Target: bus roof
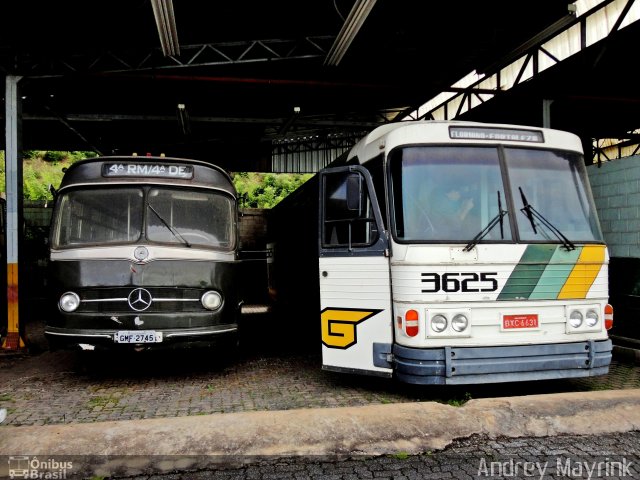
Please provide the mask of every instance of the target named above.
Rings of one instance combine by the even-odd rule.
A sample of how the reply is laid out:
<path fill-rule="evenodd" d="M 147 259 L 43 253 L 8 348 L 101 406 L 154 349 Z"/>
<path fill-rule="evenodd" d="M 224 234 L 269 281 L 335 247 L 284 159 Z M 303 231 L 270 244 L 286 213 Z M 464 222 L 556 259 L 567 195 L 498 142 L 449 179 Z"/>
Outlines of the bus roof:
<path fill-rule="evenodd" d="M 223 190 L 237 197 L 236 192 L 231 178 L 228 172 L 216 165 L 197 160 L 169 157 L 108 156 L 102 156 L 79 161 L 71 165 L 65 172 L 59 190 L 74 186 L 84 185 L 127 184 L 165 184 L 213 188 Z"/>
<path fill-rule="evenodd" d="M 356 156 L 361 164 L 377 156 L 384 150 L 389 151 L 396 146 L 402 145 L 431 143 L 436 144 L 454 144 L 458 142 L 471 143 L 471 142 L 491 144 L 525 145 L 535 148 L 549 148 L 569 150 L 583 153 L 582 144 L 578 136 L 572 133 L 558 130 L 539 127 L 507 124 L 455 121 L 443 121 L 425 120 L 421 121 L 406 121 L 387 124 L 373 130 L 352 147 L 346 159 L 347 162 Z M 498 135 L 486 135 L 489 131 L 498 132 Z M 461 132 L 456 136 L 452 132 Z"/>

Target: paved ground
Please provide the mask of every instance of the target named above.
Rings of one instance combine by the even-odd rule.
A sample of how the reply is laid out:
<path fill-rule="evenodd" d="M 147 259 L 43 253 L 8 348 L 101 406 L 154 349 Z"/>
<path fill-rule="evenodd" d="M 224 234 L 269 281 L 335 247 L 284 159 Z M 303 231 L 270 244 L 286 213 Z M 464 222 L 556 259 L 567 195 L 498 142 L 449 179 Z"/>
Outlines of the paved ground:
<path fill-rule="evenodd" d="M 209 352 L 142 353 L 126 355 L 101 355 L 90 361 L 71 352 L 46 352 L 28 356 L 0 356 L 0 408 L 7 408 L 8 414 L 3 426 L 37 425 L 203 415 L 214 413 L 337 407 L 421 401 L 435 401 L 457 405 L 471 398 L 581 391 L 640 388 L 640 365 L 615 360 L 607 376 L 587 379 L 455 387 L 423 387 L 401 384 L 390 380 L 321 371 L 319 355 L 296 352 L 277 352 L 251 349 L 252 353 L 241 352 L 237 358 L 225 360 L 212 357 Z"/>
<path fill-rule="evenodd" d="M 114 474 L 111 478 L 128 478 L 134 480 L 222 479 L 285 480 L 344 480 L 367 479 L 420 480 L 433 479 L 462 480 L 492 478 L 525 478 L 546 479 L 569 478 L 596 478 L 623 479 L 640 478 L 640 431 L 620 434 L 592 436 L 568 436 L 508 439 L 489 439 L 482 437 L 475 437 L 455 442 L 443 451 L 431 452 L 421 455 L 407 455 L 400 452 L 392 455 L 322 458 L 314 457 L 262 458 L 240 458 L 226 464 L 207 468 L 191 469 L 184 467 L 178 471 L 129 476 Z"/>
<path fill-rule="evenodd" d="M 63 457 L 32 457 L 21 462 L 22 466 L 36 459 L 41 463 L 36 471 L 44 478 L 80 478 L 101 479 L 106 477 L 88 472 L 99 464 L 110 479 L 150 480 L 202 480 L 206 479 L 243 480 L 352 480 L 360 479 L 392 480 L 426 480 L 431 479 L 462 480 L 496 478 L 505 479 L 513 478 L 518 479 L 601 478 L 626 480 L 640 477 L 640 431 L 605 435 L 505 438 L 493 439 L 477 436 L 454 442 L 444 450 L 427 452 L 420 455 L 409 455 L 401 451 L 393 454 L 378 456 L 359 456 L 219 457 L 200 458 L 188 456 L 157 457 L 152 468 L 137 469 L 135 456 L 127 460 L 128 467 L 116 458 L 71 456 Z M 8 478 L 6 466 L 20 466 L 20 461 L 13 457 L 0 457 L 0 478 Z M 59 473 L 58 477 L 44 477 L 48 474 Z M 68 465 L 70 469 L 62 470 L 59 465 Z"/>
<path fill-rule="evenodd" d="M 640 388 L 640 367 L 628 354 L 615 359 L 607 376 L 575 380 L 454 387 L 417 387 L 383 379 L 323 372 L 318 354 L 261 347 L 258 338 L 233 359 L 216 358 L 209 352 L 176 352 L 99 355 L 89 358 L 70 352 L 45 352 L 29 355 L 0 355 L 0 408 L 7 408 L 8 417 L 0 426 L 0 443 L 9 448 L 0 453 L 0 477 L 7 475 L 14 460 L 1 454 L 24 452 L 37 444 L 46 446 L 32 453 L 53 451 L 51 445 L 68 445 L 66 452 L 82 453 L 73 441 L 103 453 L 89 461 L 87 457 L 37 457 L 46 463 L 39 471 L 52 474 L 60 461 L 72 461 L 79 469 L 92 465 L 89 475 L 75 469 L 65 478 L 96 478 L 95 464 L 103 465 L 110 478 L 173 480 L 178 478 L 306 479 L 348 480 L 358 478 L 416 479 L 421 478 L 465 479 L 472 478 L 605 478 L 588 472 L 598 460 L 604 468 L 618 468 L 617 462 L 633 462 L 626 470 L 617 470 L 606 478 L 640 478 L 638 404 L 615 400 L 600 413 L 588 409 L 604 403 L 591 397 Z M 499 431 L 489 439 L 478 435 L 454 442 L 441 451 L 443 444 L 419 456 L 407 447 L 393 446 L 389 455 L 323 457 L 300 455 L 282 457 L 215 455 L 194 460 L 191 456 L 176 455 L 117 458 L 123 451 L 143 454 L 144 450 L 127 446 L 127 442 L 142 442 L 149 452 L 201 452 L 196 448 L 214 448 L 217 440 L 226 449 L 235 443 L 220 439 L 220 432 L 235 432 L 234 427 L 257 443 L 269 444 L 269 431 L 252 435 L 252 429 L 275 422 L 297 428 L 298 434 L 279 435 L 289 443 L 302 445 L 307 422 L 283 421 L 280 417 L 306 415 L 317 419 L 307 424 L 319 429 L 328 427 L 330 420 L 315 418 L 323 412 L 339 412 L 347 406 L 347 419 L 363 416 L 356 431 L 361 434 L 375 432 L 372 438 L 378 441 L 385 426 L 369 431 L 363 427 L 366 419 L 385 419 L 385 414 L 366 414 L 366 408 L 392 408 L 394 412 L 431 409 L 420 417 L 433 423 L 427 430 L 431 437 L 438 428 L 447 439 L 463 437 L 455 430 L 479 422 L 471 431 Z M 528 462 L 549 465 L 543 477 L 504 470 L 493 474 L 489 468 L 508 468 Z M 589 398 L 573 395 L 569 401 L 537 394 L 590 391 Z M 521 439 L 499 436 L 515 420 Z M 568 436 L 564 434 L 590 432 L 600 427 L 598 436 Z M 319 430 L 319 438 L 337 442 L 345 441 Z M 495 397 L 511 397 L 513 404 L 497 398 L 495 406 L 483 403 Z M 632 421 L 624 420 L 618 433 L 612 434 L 619 419 L 628 414 Z M 471 399 L 478 399 L 485 406 L 476 415 Z M 429 401 L 446 409 L 442 417 Z M 352 428 L 349 421 L 334 420 L 335 424 Z M 525 434 L 540 427 L 537 439 Z M 553 412 L 568 415 L 563 424 Z M 170 448 L 186 441 L 184 450 Z M 193 433 L 203 425 L 203 436 Z M 536 413 L 528 410 L 537 401 Z M 138 436 L 128 434 L 139 428 Z"/>

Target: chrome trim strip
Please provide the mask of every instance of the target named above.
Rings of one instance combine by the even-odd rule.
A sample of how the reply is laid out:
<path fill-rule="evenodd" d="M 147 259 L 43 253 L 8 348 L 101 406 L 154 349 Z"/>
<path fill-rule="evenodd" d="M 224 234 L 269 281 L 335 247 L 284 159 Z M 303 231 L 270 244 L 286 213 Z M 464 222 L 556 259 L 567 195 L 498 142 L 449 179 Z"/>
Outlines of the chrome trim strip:
<path fill-rule="evenodd" d="M 145 244 L 134 242 L 126 245 L 98 246 L 80 246 L 76 248 L 58 249 L 52 249 L 50 256 L 51 261 L 80 260 L 124 260 L 136 264 L 145 264 L 153 261 L 164 260 L 191 261 L 226 261 L 230 262 L 235 260 L 235 250 L 217 250 L 206 248 L 200 248 L 196 245 L 186 249 L 185 245 L 168 246 Z M 133 255 L 135 248 L 143 244 L 149 250 L 149 256 L 143 261 L 137 260 Z"/>
<path fill-rule="evenodd" d="M 201 300 L 198 298 L 193 299 L 171 298 L 161 298 L 153 297 L 152 300 L 154 302 L 198 302 Z M 95 299 L 81 300 L 81 303 L 94 303 L 99 302 L 120 301 L 127 302 L 129 298 L 107 298 L 105 299 Z"/>
<path fill-rule="evenodd" d="M 166 338 L 182 336 L 208 335 L 232 332 L 238 330 L 237 326 L 229 329 L 201 332 L 184 332 L 168 333 L 164 335 Z"/>
<path fill-rule="evenodd" d="M 161 298 L 153 297 L 153 302 L 199 302 L 200 300 L 199 298 L 193 299 L 188 299 L 168 298 Z"/>
<path fill-rule="evenodd" d="M 121 186 L 123 185 L 135 188 L 148 185 L 153 186 L 164 187 L 168 186 L 184 188 L 185 184 L 183 183 L 166 181 L 166 177 L 138 177 L 131 181 L 115 181 L 83 182 L 71 183 L 59 189 L 58 192 L 64 192 L 70 188 L 83 187 L 95 187 L 96 185 L 105 186 L 110 186 L 114 185 Z M 237 198 L 227 189 L 197 183 L 188 186 L 194 190 L 201 189 L 221 192 L 236 200 Z M 119 163 L 116 159 L 114 162 L 110 161 L 107 163 Z M 124 162 L 130 161 L 130 159 L 124 159 Z M 151 180 L 152 181 L 140 181 L 143 180 Z M 126 177 L 130 179 L 135 177 Z"/>
<path fill-rule="evenodd" d="M 81 303 L 103 302 L 112 301 L 127 301 L 127 300 L 126 296 L 125 298 L 115 298 L 95 299 L 91 299 L 81 300 Z"/>
<path fill-rule="evenodd" d="M 105 334 L 91 334 L 71 333 L 67 333 L 55 332 L 47 330 L 45 330 L 45 333 L 50 335 L 67 336 L 76 337 L 99 338 L 109 338 L 109 339 L 113 338 L 113 335 Z"/>

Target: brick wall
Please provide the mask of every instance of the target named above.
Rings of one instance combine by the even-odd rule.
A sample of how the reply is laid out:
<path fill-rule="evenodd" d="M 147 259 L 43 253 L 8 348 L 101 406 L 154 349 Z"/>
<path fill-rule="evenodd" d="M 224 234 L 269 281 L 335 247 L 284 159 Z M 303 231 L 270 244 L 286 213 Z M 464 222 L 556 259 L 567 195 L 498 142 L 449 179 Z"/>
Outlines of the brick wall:
<path fill-rule="evenodd" d="M 609 249 L 610 257 L 629 257 L 640 258 L 640 156 L 619 159 L 611 162 L 603 163 L 601 167 L 594 165 L 587 168 L 603 233 Z"/>
<path fill-rule="evenodd" d="M 266 248 L 267 222 L 268 209 L 242 209 L 239 225 L 239 236 L 243 250 L 263 250 Z"/>

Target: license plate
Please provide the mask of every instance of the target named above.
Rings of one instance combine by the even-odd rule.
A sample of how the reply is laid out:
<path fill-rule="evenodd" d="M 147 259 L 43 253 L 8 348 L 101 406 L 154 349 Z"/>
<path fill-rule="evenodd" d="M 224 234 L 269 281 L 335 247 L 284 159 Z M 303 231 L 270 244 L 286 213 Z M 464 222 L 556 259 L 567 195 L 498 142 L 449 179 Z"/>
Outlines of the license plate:
<path fill-rule="evenodd" d="M 537 314 L 518 314 L 514 315 L 503 315 L 502 320 L 502 326 L 504 330 L 525 329 L 535 329 L 539 328 L 539 320 Z"/>
<path fill-rule="evenodd" d="M 141 343 L 157 343 L 162 342 L 163 338 L 162 336 L 162 332 L 158 332 L 150 330 L 142 330 L 138 331 L 119 331 L 115 333 L 114 338 L 115 343 L 130 343 L 134 344 Z"/>

